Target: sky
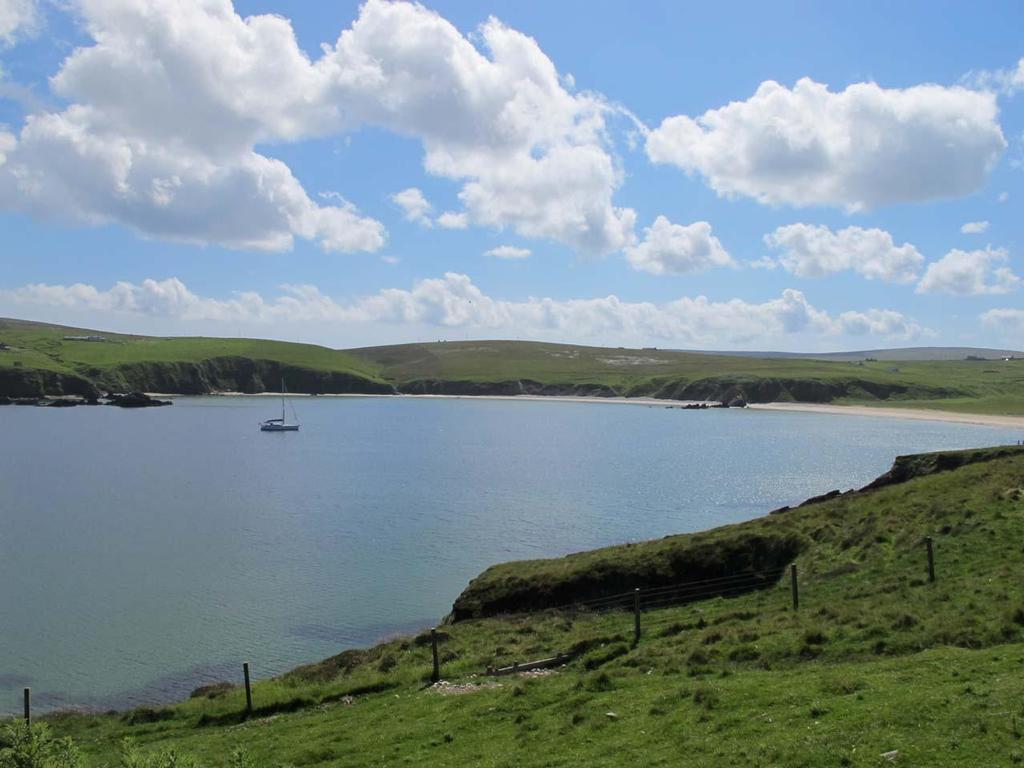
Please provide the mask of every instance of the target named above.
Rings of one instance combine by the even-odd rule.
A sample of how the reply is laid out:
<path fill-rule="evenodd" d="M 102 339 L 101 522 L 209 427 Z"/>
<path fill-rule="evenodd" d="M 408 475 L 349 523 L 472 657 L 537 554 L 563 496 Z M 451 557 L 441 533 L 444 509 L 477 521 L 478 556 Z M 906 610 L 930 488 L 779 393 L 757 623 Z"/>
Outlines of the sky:
<path fill-rule="evenodd" d="M 664 348 L 817 351 L 928 345 L 1024 347 L 1024 3 L 1012 2 L 641 2 L 329 2 L 286 0 L 0 0 L 0 316 L 150 334 L 266 337 L 344 347 L 419 341 L 501 338 Z"/>

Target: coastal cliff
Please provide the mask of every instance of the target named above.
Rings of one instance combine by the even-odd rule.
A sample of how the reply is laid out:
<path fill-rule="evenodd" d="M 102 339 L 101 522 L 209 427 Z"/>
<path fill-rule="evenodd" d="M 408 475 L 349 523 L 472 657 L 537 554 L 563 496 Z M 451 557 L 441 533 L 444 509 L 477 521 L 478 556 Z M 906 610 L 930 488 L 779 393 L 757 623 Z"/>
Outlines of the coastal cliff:
<path fill-rule="evenodd" d="M 250 394 L 279 391 L 283 379 L 291 392 L 310 394 L 392 394 L 396 391 L 392 385 L 352 373 L 315 369 L 282 363 L 277 361 L 234 356 L 210 358 L 196 362 L 142 362 L 119 365 L 108 369 L 90 371 L 98 387 L 113 391 L 142 391 L 189 395 L 199 395 L 220 392 L 239 392 Z"/>
<path fill-rule="evenodd" d="M 449 623 L 519 612 L 542 610 L 632 590 L 657 588 L 685 581 L 711 582 L 739 572 L 760 572 L 774 577 L 748 586 L 751 590 L 769 586 L 782 574 L 782 570 L 808 548 L 823 541 L 823 528 L 808 529 L 803 523 L 808 517 L 818 523 L 821 515 L 839 514 L 843 508 L 881 490 L 977 464 L 1024 457 L 1024 446 L 1005 446 L 989 448 L 898 456 L 891 469 L 861 489 L 843 493 L 837 490 L 809 499 L 792 508 L 786 506 L 768 516 L 699 533 L 675 535 L 656 540 L 619 545 L 548 559 L 502 563 L 491 567 L 472 580 L 455 601 L 447 619 Z"/>
<path fill-rule="evenodd" d="M 273 360 L 223 355 L 197 361 L 139 361 L 104 367 L 82 366 L 75 372 L 62 373 L 36 368 L 0 368 L 0 397 L 36 397 L 69 395 L 94 396 L 102 391 L 122 392 L 139 391 L 186 395 L 200 395 L 222 392 L 261 393 L 278 390 L 283 379 L 291 392 L 299 394 L 386 394 L 477 396 L 647 397 L 672 401 L 698 401 L 729 402 L 739 399 L 752 403 L 783 402 L 829 403 L 839 399 L 878 400 L 901 398 L 939 399 L 964 395 L 955 388 L 875 382 L 858 378 L 830 380 L 720 376 L 697 379 L 648 380 L 623 386 L 592 382 L 545 382 L 527 378 L 493 381 L 466 379 L 419 378 L 407 381 L 387 382 L 356 373 L 309 368 Z"/>
<path fill-rule="evenodd" d="M 0 397 L 25 398 L 140 391 L 195 395 L 223 392 L 261 393 L 278 389 L 283 378 L 291 392 L 315 394 L 390 394 L 480 396 L 642 397 L 666 400 L 733 404 L 778 402 L 849 403 L 891 402 L 980 413 L 1024 414 L 1024 395 L 1020 386 L 1023 361 L 1014 356 L 998 360 L 980 358 L 902 361 L 797 359 L 698 353 L 675 350 L 610 348 L 522 341 L 435 342 L 342 350 L 307 344 L 258 339 L 195 337 L 147 337 L 0 319 Z"/>

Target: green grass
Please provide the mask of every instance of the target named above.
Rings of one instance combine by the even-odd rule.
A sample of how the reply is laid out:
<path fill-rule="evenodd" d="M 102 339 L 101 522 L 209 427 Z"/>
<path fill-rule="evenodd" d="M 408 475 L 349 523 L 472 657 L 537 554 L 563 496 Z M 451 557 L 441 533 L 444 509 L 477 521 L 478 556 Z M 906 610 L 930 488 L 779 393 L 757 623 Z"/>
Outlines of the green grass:
<path fill-rule="evenodd" d="M 759 387 L 781 399 L 829 401 L 836 397 L 843 403 L 899 405 L 905 407 L 935 407 L 973 413 L 1024 414 L 1024 361 L 986 361 L 846 362 L 806 359 L 752 358 L 658 350 L 619 349 L 511 341 L 412 344 L 351 350 L 355 354 L 379 366 L 383 375 L 401 387 L 420 380 L 495 382 L 526 380 L 547 384 L 603 386 L 625 396 L 679 396 L 690 385 L 694 397 L 723 390 L 736 383 L 751 397 Z M 849 394 L 830 392 L 844 387 Z"/>
<path fill-rule="evenodd" d="M 350 354 L 314 345 L 266 340 L 195 337 L 151 337 L 117 334 L 18 321 L 0 320 L 0 339 L 16 349 L 0 355 L 0 365 L 9 365 L 16 360 L 23 360 L 26 367 L 35 366 L 45 359 L 53 370 L 64 369 L 80 372 L 89 368 L 107 368 L 141 362 L 197 362 L 219 357 L 241 357 L 272 360 L 295 366 L 333 371 L 357 373 L 375 379 L 378 372 L 376 366 Z M 66 335 L 98 334 L 107 339 L 107 343 L 63 340 Z"/>
<path fill-rule="evenodd" d="M 165 391 L 189 393 L 235 387 L 253 391 L 277 388 L 277 379 L 285 373 L 296 391 L 343 392 L 380 392 L 397 390 L 417 393 L 514 394 L 526 392 L 657 397 L 671 399 L 729 399 L 738 395 L 753 402 L 780 401 L 831 402 L 933 408 L 974 413 L 1024 415 L 1024 361 L 952 361 L 860 362 L 711 355 L 663 350 L 632 350 L 514 341 L 447 342 L 338 350 L 313 345 L 252 339 L 164 338 L 102 333 L 109 342 L 66 341 L 63 336 L 95 332 L 22 321 L 0 320 L 0 340 L 12 348 L 0 351 L 0 386 L 16 365 L 25 373 L 33 371 L 77 377 L 103 388 L 161 388 Z M 60 387 L 52 374 L 39 387 Z M 247 362 L 258 364 L 255 376 Z"/>
<path fill-rule="evenodd" d="M 255 686 L 256 718 L 243 720 L 244 697 L 239 689 L 157 710 L 105 715 L 64 714 L 46 718 L 58 734 L 75 737 L 91 767 L 116 763 L 120 740 L 131 736 L 144 751 L 178 750 L 212 765 L 226 765 L 232 749 L 242 745 L 259 765 L 332 766 L 418 765 L 543 766 L 700 765 L 879 766 L 881 753 L 899 749 L 899 764 L 938 766 L 1014 765 L 1024 761 L 1024 546 L 1024 451 L 1011 450 L 948 470 L 961 460 L 913 459 L 907 466 L 939 468 L 935 473 L 698 535 L 668 540 L 675 551 L 752 536 L 776 535 L 800 539 L 801 610 L 793 611 L 787 581 L 737 597 L 721 597 L 644 613 L 642 642 L 632 647 L 632 613 L 549 611 L 456 622 L 442 627 L 443 676 L 454 683 L 481 683 L 485 666 L 544 657 L 557 650 L 578 650 L 576 659 L 549 677 L 499 677 L 499 685 L 463 695 L 442 695 L 425 687 L 431 666 L 426 636 L 398 638 L 364 651 L 351 651 Z M 617 559 L 644 562 L 666 545 L 660 542 L 602 550 L 581 556 L 592 570 Z M 565 559 L 505 565 L 526 580 L 548 581 L 568 566 Z M 938 581 L 928 583 L 922 540 L 934 536 Z"/>

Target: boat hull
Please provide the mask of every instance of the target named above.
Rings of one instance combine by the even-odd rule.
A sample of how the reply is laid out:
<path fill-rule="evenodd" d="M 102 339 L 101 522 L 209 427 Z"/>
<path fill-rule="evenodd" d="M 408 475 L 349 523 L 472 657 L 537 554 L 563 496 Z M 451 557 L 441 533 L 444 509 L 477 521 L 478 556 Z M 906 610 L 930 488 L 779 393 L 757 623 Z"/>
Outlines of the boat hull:
<path fill-rule="evenodd" d="M 299 425 L 265 424 L 260 424 L 260 431 L 272 432 L 276 432 L 299 431 Z"/>

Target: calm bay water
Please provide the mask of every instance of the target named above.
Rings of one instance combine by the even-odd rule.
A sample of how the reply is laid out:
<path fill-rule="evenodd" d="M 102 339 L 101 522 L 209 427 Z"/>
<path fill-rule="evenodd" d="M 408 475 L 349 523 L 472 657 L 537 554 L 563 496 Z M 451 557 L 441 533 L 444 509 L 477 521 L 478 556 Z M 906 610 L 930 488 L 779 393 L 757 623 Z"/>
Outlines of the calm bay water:
<path fill-rule="evenodd" d="M 301 433 L 261 434 L 255 425 L 278 407 L 272 398 L 181 398 L 170 408 L 128 411 L 112 408 L 0 408 L 0 712 L 16 711 L 22 686 L 31 686 L 38 706 L 120 707 L 173 700 L 201 683 L 238 677 L 243 659 L 262 677 L 440 619 L 469 579 L 494 562 L 547 556 L 740 521 L 832 489 L 860 486 L 887 469 L 895 454 L 1013 442 L 1021 437 L 1013 429 L 847 416 L 730 410 L 690 412 L 632 405 L 555 402 L 389 398 L 296 398 L 303 427 Z"/>

